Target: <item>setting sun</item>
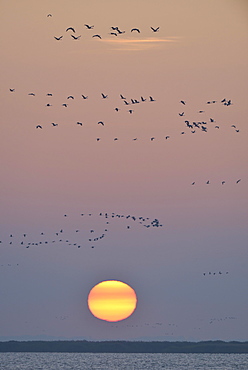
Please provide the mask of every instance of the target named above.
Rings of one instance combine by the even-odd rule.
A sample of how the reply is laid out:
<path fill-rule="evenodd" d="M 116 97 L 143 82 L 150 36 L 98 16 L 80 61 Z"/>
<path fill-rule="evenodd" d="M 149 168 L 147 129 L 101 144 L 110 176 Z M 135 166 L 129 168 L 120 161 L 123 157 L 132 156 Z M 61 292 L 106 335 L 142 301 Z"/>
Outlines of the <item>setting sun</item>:
<path fill-rule="evenodd" d="M 91 290 L 88 296 L 88 305 L 89 309 L 94 316 L 102 320 L 113 322 L 124 320 L 132 314 L 136 308 L 137 300 L 136 294 L 133 288 L 126 284 L 120 281 L 111 280 L 107 281 L 104 281 L 94 286 Z"/>

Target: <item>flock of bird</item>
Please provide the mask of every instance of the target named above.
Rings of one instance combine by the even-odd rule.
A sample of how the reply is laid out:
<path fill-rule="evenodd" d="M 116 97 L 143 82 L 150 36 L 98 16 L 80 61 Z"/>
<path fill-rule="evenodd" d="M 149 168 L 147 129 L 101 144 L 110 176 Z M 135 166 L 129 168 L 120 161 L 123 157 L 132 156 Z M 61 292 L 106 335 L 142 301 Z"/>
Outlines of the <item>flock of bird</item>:
<path fill-rule="evenodd" d="M 236 184 L 240 183 L 241 181 L 241 179 L 237 179 L 239 180 L 236 180 Z M 207 180 L 205 184 L 209 185 L 210 184 L 210 180 Z M 222 186 L 223 185 L 226 184 L 226 181 L 221 181 Z M 191 183 L 191 185 L 195 185 L 197 183 L 195 181 Z"/>
<path fill-rule="evenodd" d="M 216 272 L 211 272 L 211 271 L 207 273 L 205 272 L 202 274 L 205 276 L 215 276 L 226 275 L 230 273 L 228 271 L 224 272 L 220 271 L 218 273 Z"/>
<path fill-rule="evenodd" d="M 130 114 L 134 114 L 135 110 L 134 106 L 140 103 L 149 102 L 156 102 L 153 96 L 146 97 L 142 96 L 139 98 L 135 98 L 133 97 L 128 99 L 122 94 L 120 94 L 119 97 L 124 107 L 120 108 L 119 106 L 111 107 L 115 112 L 124 111 Z M 206 120 L 199 120 L 199 118 L 194 121 L 184 120 L 185 127 L 190 131 L 190 133 L 194 134 L 198 131 L 207 132 L 210 127 L 214 127 L 216 129 L 220 130 L 220 124 L 216 124 L 215 118 L 210 117 Z M 204 104 L 214 104 L 219 103 L 223 105 L 228 106 L 233 105 L 232 100 L 225 98 L 219 101 L 215 100 L 211 101 L 208 101 Z M 61 107 L 67 108 L 70 106 L 69 101 L 74 101 L 77 97 L 74 95 L 69 95 L 64 99 L 68 102 L 61 103 Z M 100 95 L 102 100 L 109 99 L 109 95 L 105 93 L 101 92 Z M 241 132 L 240 131 L 235 124 L 232 124 L 231 127 L 237 133 Z M 106 122 L 101 120 L 95 123 L 99 124 L 97 125 L 105 126 Z M 50 122 L 51 127 L 58 127 L 60 123 Z M 87 95 L 81 94 L 80 98 L 86 100 L 90 97 Z M 77 121 L 76 125 L 83 127 L 85 123 L 81 121 Z M 185 118 L 185 111 L 177 113 L 179 116 Z M 34 127 L 37 129 L 42 129 L 44 125 L 38 124 Z M 196 112 L 203 115 L 206 110 L 200 110 Z M 36 95 L 33 91 L 27 94 L 34 97 Z M 185 106 L 187 105 L 185 101 L 181 99 L 180 103 Z M 54 105 L 50 102 L 45 105 L 47 107 L 51 107 Z M 53 93 L 47 93 L 46 96 L 51 97 L 53 96 Z M 15 88 L 9 88 L 10 92 L 15 92 Z M 180 135 L 185 135 L 186 131 L 181 131 Z M 112 139 L 116 142 L 120 138 L 116 137 Z M 165 138 L 166 140 L 170 138 L 170 135 L 166 135 Z M 151 137 L 150 140 L 154 141 L 156 137 Z M 102 139 L 98 137 L 95 141 L 99 141 Z M 134 137 L 132 140 L 136 141 L 139 139 Z"/>
<path fill-rule="evenodd" d="M 92 228 L 86 231 L 80 228 L 73 230 L 69 230 L 62 228 L 51 234 L 50 233 L 40 232 L 39 240 L 30 240 L 31 236 L 27 233 L 23 233 L 22 235 L 14 235 L 14 233 L 9 234 L 8 240 L 0 240 L 0 244 L 11 245 L 21 245 L 27 247 L 45 245 L 53 243 L 65 243 L 70 246 L 76 246 L 77 248 L 81 248 L 81 244 L 78 240 L 79 238 L 81 242 L 85 235 L 85 242 L 90 243 L 92 248 L 94 248 L 96 243 L 105 238 L 109 230 L 110 225 L 113 219 L 124 220 L 126 221 L 126 229 L 130 230 L 133 226 L 138 224 L 148 229 L 151 228 L 158 228 L 163 226 L 156 217 L 153 221 L 148 217 L 129 215 L 120 214 L 114 213 L 101 212 L 96 216 L 104 219 L 104 224 L 103 229 L 100 233 L 96 233 L 96 230 Z M 80 217 L 94 218 L 92 213 L 87 214 L 81 213 Z M 65 218 L 69 217 L 66 213 L 64 216 Z M 73 241 L 68 239 L 73 238 Z M 53 239 L 47 239 L 51 237 Z"/>
<path fill-rule="evenodd" d="M 111 37 L 113 36 L 117 37 L 121 35 L 126 34 L 126 30 L 122 30 L 117 26 L 111 26 L 108 33 Z M 69 32 L 69 34 L 73 40 L 80 40 L 82 36 L 83 35 L 75 35 L 76 31 L 74 27 L 68 27 L 65 31 L 66 33 Z M 139 28 L 132 28 L 129 33 L 139 34 L 142 32 Z M 94 25 L 84 24 L 84 27 L 88 30 L 94 31 Z M 93 33 L 93 35 L 91 35 L 92 38 L 101 39 L 104 37 L 98 33 Z M 151 25 L 150 29 L 153 33 L 157 33 L 159 31 L 160 27 L 152 27 Z M 60 41 L 63 39 L 64 35 L 59 35 L 61 36 L 54 36 L 55 41 Z"/>

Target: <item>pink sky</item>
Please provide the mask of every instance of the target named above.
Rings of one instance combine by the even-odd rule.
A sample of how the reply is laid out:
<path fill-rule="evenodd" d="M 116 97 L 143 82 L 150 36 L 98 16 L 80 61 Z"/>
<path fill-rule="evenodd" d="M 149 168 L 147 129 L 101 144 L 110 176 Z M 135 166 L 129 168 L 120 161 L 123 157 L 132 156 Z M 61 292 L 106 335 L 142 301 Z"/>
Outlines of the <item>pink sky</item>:
<path fill-rule="evenodd" d="M 0 91 L 2 116 L 0 142 L 1 185 L 0 190 L 1 213 L 0 220 L 1 259 L 0 268 L 1 316 L 0 327 L 1 337 L 10 338 L 44 335 L 48 337 L 100 339 L 203 339 L 247 340 L 247 300 L 244 296 L 247 278 L 247 46 L 248 5 L 244 0 L 213 0 L 99 1 L 8 1 L 2 2 L 1 20 L 2 80 Z M 131 317 L 114 327 L 93 317 L 87 309 L 87 294 L 95 284 L 106 279 L 123 280 L 137 291 L 138 307 Z M 86 239 L 91 228 L 100 233 L 105 226 L 99 212 L 129 214 L 159 219 L 163 227 L 147 229 L 137 224 L 127 231 L 127 220 L 113 220 L 110 226 L 111 232 L 92 249 Z M 73 238 L 82 248 L 70 247 L 63 241 L 26 249 L 21 243 L 24 232 L 37 241 L 43 231 L 50 241 L 61 227 L 68 238 Z M 195 133 L 185 126 L 185 121 L 206 121 L 207 133 L 197 128 Z M 226 275 L 203 276 L 203 272 L 229 271 Z M 116 36 L 110 35 L 112 25 L 126 33 Z M 74 40 L 65 29 L 74 27 L 79 40 Z M 210 324 L 210 318 L 236 317 Z M 221 104 L 222 98 L 231 99 L 231 106 Z M 85 24 L 95 25 L 93 30 L 86 30 Z M 93 214 L 82 220 L 80 213 Z M 78 227 L 84 236 L 73 234 Z M 9 245 L 10 233 L 14 235 L 13 244 Z M 92 38 L 93 34 L 100 34 L 102 39 Z M 140 103 L 132 104 L 130 99 L 138 99 Z M 138 26 L 140 33 L 129 31 Z M 161 27 L 155 34 L 151 28 Z M 130 104 L 125 105 L 121 93 Z M 53 39 L 63 34 L 61 41 Z M 101 93 L 107 94 L 109 98 L 103 99 Z M 66 99 L 71 94 L 76 99 Z"/>

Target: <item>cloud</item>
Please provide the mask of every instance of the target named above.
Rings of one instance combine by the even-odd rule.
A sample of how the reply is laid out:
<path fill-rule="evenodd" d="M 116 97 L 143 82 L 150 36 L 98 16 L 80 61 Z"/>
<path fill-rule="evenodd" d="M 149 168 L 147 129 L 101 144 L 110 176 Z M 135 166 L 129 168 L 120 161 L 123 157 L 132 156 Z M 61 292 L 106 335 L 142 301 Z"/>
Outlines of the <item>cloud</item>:
<path fill-rule="evenodd" d="M 103 40 L 103 42 L 108 43 L 114 47 L 110 49 L 112 50 L 131 50 L 129 51 L 146 50 L 152 48 L 161 48 L 161 46 L 163 46 L 167 43 L 174 43 L 179 41 L 179 38 L 175 37 L 171 37 L 164 39 L 158 38 L 136 39 L 119 39 L 121 38 L 115 39 L 107 39 Z"/>

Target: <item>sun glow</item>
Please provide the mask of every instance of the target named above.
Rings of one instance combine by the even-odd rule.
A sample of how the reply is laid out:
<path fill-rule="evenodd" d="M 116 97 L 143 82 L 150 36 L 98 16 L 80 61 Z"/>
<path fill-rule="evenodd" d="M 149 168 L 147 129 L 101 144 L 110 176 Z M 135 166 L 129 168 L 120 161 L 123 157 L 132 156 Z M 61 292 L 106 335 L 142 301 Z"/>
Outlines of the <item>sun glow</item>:
<path fill-rule="evenodd" d="M 104 281 L 94 286 L 91 290 L 88 296 L 88 305 L 89 309 L 94 316 L 102 320 L 113 322 L 120 321 L 125 319 L 131 315 L 134 311 L 136 307 L 137 301 L 137 297 L 135 292 L 133 288 L 126 284 L 120 281 L 112 280 Z"/>

